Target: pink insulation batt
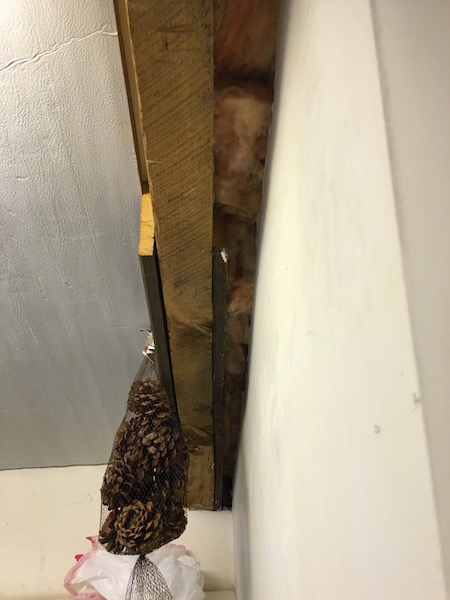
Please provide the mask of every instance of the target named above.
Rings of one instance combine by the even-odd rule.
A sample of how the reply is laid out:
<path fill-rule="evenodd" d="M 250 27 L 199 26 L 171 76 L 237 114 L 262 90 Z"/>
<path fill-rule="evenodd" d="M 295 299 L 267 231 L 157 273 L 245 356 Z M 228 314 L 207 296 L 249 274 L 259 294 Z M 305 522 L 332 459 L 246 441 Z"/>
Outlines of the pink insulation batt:
<path fill-rule="evenodd" d="M 271 123 L 275 56 L 280 0 L 214 0 L 214 13 L 215 107 L 214 111 L 215 207 L 225 221 L 225 242 L 228 253 L 227 278 L 227 313 L 224 370 L 224 476 L 232 481 L 240 428 L 241 414 L 247 379 L 247 360 L 250 338 L 256 256 L 256 226 L 261 207 L 263 182 L 269 129 Z"/>

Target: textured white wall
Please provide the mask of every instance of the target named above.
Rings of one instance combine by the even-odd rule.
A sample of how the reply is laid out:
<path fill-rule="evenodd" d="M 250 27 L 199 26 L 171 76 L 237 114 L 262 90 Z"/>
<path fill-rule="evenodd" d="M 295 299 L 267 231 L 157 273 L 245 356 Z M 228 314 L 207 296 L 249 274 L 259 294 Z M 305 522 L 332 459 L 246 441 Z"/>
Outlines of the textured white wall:
<path fill-rule="evenodd" d="M 234 498 L 237 597 L 243 600 L 290 598 L 310 600 L 438 600 L 446 597 L 424 428 L 424 421 L 410 329 L 370 4 L 368 0 L 291 0 L 285 7 L 279 62 L 277 102 L 266 192 L 267 202 L 262 228 L 247 405 Z"/>
<path fill-rule="evenodd" d="M 105 467 L 103 465 L 47 469 L 13 470 L 0 472 L 0 600 L 18 600 L 22 598 L 32 598 L 36 600 L 47 600 L 71 597 L 63 587 L 64 576 L 74 563 L 74 555 L 86 552 L 91 545 L 83 538 L 98 533 L 100 510 L 100 495 L 99 490 Z M 234 582 L 232 517 L 230 512 L 191 511 L 188 515 L 188 527 L 179 542 L 185 545 L 200 562 L 205 581 L 205 590 L 232 590 Z"/>
<path fill-rule="evenodd" d="M 0 0 L 0 157 L 1 173 L 0 204 L 0 304 L 1 324 L 0 347 L 0 468 L 92 463 L 107 461 L 114 431 L 121 419 L 130 382 L 140 362 L 140 350 L 145 340 L 138 330 L 148 319 L 137 254 L 140 193 L 112 0 L 90 2 L 83 0 Z"/>
<path fill-rule="evenodd" d="M 430 0 L 423 2 L 375 0 L 373 5 L 378 45 L 391 155 L 410 312 L 434 482 L 448 588 L 450 589 L 450 316 L 450 113 L 450 3 L 444 0 Z"/>

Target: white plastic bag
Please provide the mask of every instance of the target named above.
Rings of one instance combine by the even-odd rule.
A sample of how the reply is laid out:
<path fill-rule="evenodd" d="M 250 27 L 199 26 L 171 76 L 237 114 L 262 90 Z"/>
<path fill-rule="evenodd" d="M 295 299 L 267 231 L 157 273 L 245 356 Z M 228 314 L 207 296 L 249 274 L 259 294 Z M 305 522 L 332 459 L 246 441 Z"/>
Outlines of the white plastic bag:
<path fill-rule="evenodd" d="M 78 600 L 124 600 L 129 579 L 138 556 L 115 555 L 106 551 L 98 541 L 97 537 L 88 537 L 92 544 L 91 548 L 88 553 L 84 554 L 68 572 L 64 581 L 64 585 L 71 595 Z M 204 581 L 197 561 L 192 557 L 187 555 L 185 546 L 168 544 L 146 556 L 159 568 L 163 575 L 175 600 L 204 600 L 203 585 Z"/>
<path fill-rule="evenodd" d="M 206 597 L 203 591 L 204 578 L 200 571 L 200 565 L 195 559 L 187 554 L 185 546 L 172 544 L 167 544 L 147 556 L 161 571 L 175 600 L 202 600 Z"/>

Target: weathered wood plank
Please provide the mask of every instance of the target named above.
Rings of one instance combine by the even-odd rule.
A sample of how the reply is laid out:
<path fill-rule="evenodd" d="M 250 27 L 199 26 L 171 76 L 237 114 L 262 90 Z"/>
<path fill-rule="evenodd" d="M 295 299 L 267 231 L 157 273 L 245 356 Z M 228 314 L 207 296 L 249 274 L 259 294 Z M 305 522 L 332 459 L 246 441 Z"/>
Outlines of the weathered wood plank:
<path fill-rule="evenodd" d="M 154 212 L 157 245 L 164 301 L 168 327 L 173 376 L 179 414 L 191 452 L 191 464 L 188 502 L 190 506 L 213 508 L 214 484 L 214 465 L 212 401 L 212 245 L 213 179 L 213 107 L 212 2 L 203 0 L 134 0 L 127 2 L 129 25 L 141 113 L 141 122 L 144 135 L 148 177 Z"/>
<path fill-rule="evenodd" d="M 135 74 L 131 40 L 129 33 L 127 0 L 113 0 L 117 25 L 119 33 L 119 40 L 124 76 L 127 92 L 130 116 L 133 133 L 138 169 L 143 192 L 148 192 L 148 180 L 144 144 L 144 137 L 140 118 L 139 99 Z"/>

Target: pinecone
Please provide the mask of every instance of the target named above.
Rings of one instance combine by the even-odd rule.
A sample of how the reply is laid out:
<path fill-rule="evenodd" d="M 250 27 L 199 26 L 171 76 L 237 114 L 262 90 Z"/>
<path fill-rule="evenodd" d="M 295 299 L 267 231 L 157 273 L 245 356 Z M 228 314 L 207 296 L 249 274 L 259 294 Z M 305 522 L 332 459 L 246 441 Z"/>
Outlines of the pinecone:
<path fill-rule="evenodd" d="M 109 513 L 100 530 L 99 535 L 99 542 L 104 545 L 109 552 L 120 553 L 121 549 L 117 539 L 117 534 L 116 530 L 115 525 L 117 518 L 117 512 L 114 510 Z"/>
<path fill-rule="evenodd" d="M 162 523 L 162 516 L 159 510 L 157 510 L 152 502 L 148 502 L 145 504 L 140 501 L 136 501 L 128 506 L 124 507 L 118 516 L 115 526 L 117 533 L 117 539 L 120 545 L 124 547 L 130 554 L 142 554 L 147 553 L 158 547 L 161 535 Z"/>
<path fill-rule="evenodd" d="M 120 445 L 123 441 L 129 435 L 130 425 L 129 421 L 125 419 L 123 419 L 115 435 L 113 447 L 115 448 Z"/>
<path fill-rule="evenodd" d="M 177 539 L 185 530 L 187 523 L 186 514 L 182 506 L 179 503 L 171 501 L 167 507 L 167 512 L 164 516 L 164 531 L 168 537 L 167 542 Z"/>
<path fill-rule="evenodd" d="M 119 508 L 127 505 L 133 500 L 134 477 L 127 466 L 117 461 L 108 465 L 103 481 L 101 492 L 101 497 L 102 503 L 110 508 Z"/>
<path fill-rule="evenodd" d="M 136 412 L 135 407 L 136 409 L 134 402 L 135 402 L 135 398 L 138 391 L 140 384 L 141 386 L 140 382 L 136 381 L 132 385 L 129 392 L 127 404 L 127 410 L 131 412 Z"/>
<path fill-rule="evenodd" d="M 142 414 L 149 410 L 167 407 L 170 407 L 171 403 L 163 386 L 159 382 L 150 380 L 140 383 L 139 385 L 135 382 L 130 390 L 127 407 L 129 411 L 133 412 L 138 415 Z"/>

